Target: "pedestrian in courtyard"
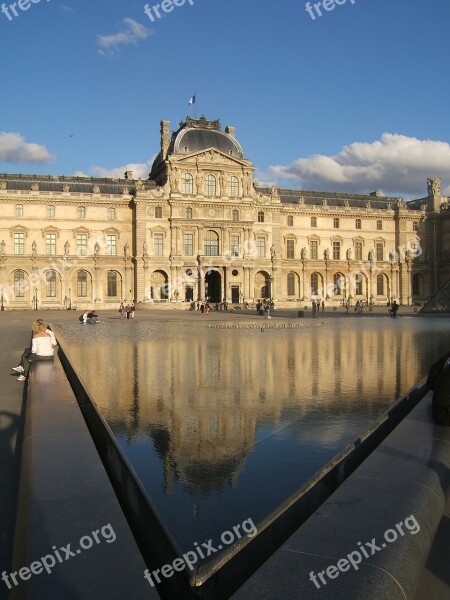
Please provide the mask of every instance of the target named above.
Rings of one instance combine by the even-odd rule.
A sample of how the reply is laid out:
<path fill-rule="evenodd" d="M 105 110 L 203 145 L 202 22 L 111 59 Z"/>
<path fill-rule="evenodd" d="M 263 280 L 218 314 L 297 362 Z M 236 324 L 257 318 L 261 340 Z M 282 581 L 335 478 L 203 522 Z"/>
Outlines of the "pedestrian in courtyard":
<path fill-rule="evenodd" d="M 122 319 L 125 318 L 125 308 L 124 303 L 121 303 L 119 307 L 120 318 Z"/>
<path fill-rule="evenodd" d="M 210 310 L 210 306 L 208 302 L 207 302 L 204 307 L 205 314 L 208 315 L 208 314 Z"/>
<path fill-rule="evenodd" d="M 312 303 L 312 315 L 314 319 L 316 316 L 317 306 L 315 300 L 313 300 Z"/>
<path fill-rule="evenodd" d="M 430 369 L 426 383 L 427 387 L 433 391 L 432 406 L 432 414 L 435 421 L 438 425 L 450 426 L 450 352 L 446 352 L 436 363 L 434 363 Z"/>
<path fill-rule="evenodd" d="M 203 302 L 200 305 L 200 310 L 202 314 L 204 314 L 205 308 L 205 306 Z"/>
<path fill-rule="evenodd" d="M 391 311 L 391 316 L 394 318 L 396 318 L 397 312 L 399 308 L 399 307 L 398 303 L 394 300 L 392 303 L 390 313 Z"/>
<path fill-rule="evenodd" d="M 135 315 L 135 306 L 133 302 L 130 308 L 131 308 L 131 318 L 134 319 Z"/>
<path fill-rule="evenodd" d="M 322 312 L 324 312 L 325 308 L 325 303 L 323 299 L 322 301 Z"/>
<path fill-rule="evenodd" d="M 19 374 L 18 381 L 25 381 L 28 375 L 30 366 L 34 361 L 46 361 L 53 360 L 54 347 L 56 347 L 56 339 L 46 332 L 47 325 L 44 321 L 40 320 L 34 322 L 32 326 L 33 335 L 31 348 L 26 348 L 22 356 L 19 366 L 11 369 Z"/>

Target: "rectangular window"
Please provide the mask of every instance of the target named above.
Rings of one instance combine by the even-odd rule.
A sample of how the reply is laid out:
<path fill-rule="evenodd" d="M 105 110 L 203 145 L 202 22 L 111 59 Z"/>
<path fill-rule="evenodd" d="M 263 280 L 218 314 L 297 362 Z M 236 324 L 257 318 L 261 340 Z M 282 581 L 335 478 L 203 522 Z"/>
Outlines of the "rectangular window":
<path fill-rule="evenodd" d="M 383 252 L 384 248 L 383 243 L 379 242 L 377 243 L 376 244 L 376 260 L 378 261 L 382 261 L 383 259 Z"/>
<path fill-rule="evenodd" d="M 114 271 L 109 271 L 107 275 L 107 296 L 110 297 L 116 297 L 117 295 L 117 273 Z"/>
<path fill-rule="evenodd" d="M 257 237 L 256 241 L 257 251 L 257 256 L 260 257 L 265 257 L 266 252 L 265 248 L 266 242 L 264 237 Z"/>
<path fill-rule="evenodd" d="M 55 217 L 55 206 L 51 205 L 48 205 L 47 208 L 47 216 L 48 218 L 52 218 Z"/>
<path fill-rule="evenodd" d="M 362 242 L 355 242 L 355 260 L 362 260 L 363 247 Z"/>
<path fill-rule="evenodd" d="M 106 237 L 106 255 L 111 256 L 116 256 L 117 254 L 117 238 L 115 234 L 107 234 Z"/>
<path fill-rule="evenodd" d="M 238 235 L 231 235 L 230 242 L 230 246 L 231 256 L 238 257 L 239 253 L 240 239 Z"/>
<path fill-rule="evenodd" d="M 340 253 L 341 245 L 339 241 L 334 241 L 333 244 L 333 259 L 336 260 L 340 260 Z"/>
<path fill-rule="evenodd" d="M 317 259 L 318 257 L 318 241 L 313 240 L 310 244 L 310 249 L 311 259 Z"/>
<path fill-rule="evenodd" d="M 317 227 L 317 217 L 311 217 L 311 227 Z"/>
<path fill-rule="evenodd" d="M 286 240 L 286 255 L 287 259 L 293 259 L 294 257 L 294 240 L 290 239 L 288 240 Z"/>
<path fill-rule="evenodd" d="M 48 271 L 46 275 L 46 297 L 52 298 L 56 297 L 56 273 L 53 271 Z"/>
<path fill-rule="evenodd" d="M 157 256 L 162 256 L 163 254 L 163 234 L 161 233 L 158 233 L 154 234 L 154 255 Z"/>
<path fill-rule="evenodd" d="M 184 234 L 184 254 L 188 256 L 192 256 L 193 254 L 194 237 L 192 233 L 188 233 L 190 234 Z"/>
<path fill-rule="evenodd" d="M 14 274 L 14 292 L 15 298 L 22 298 L 26 295 L 24 294 L 25 288 L 25 276 L 24 278 L 25 273 L 22 271 L 16 271 Z"/>
<path fill-rule="evenodd" d="M 382 220 L 377 220 L 377 230 L 382 230 L 383 227 Z"/>
<path fill-rule="evenodd" d="M 339 218 L 334 218 L 333 221 L 334 228 L 339 228 L 340 224 L 339 222 Z"/>
<path fill-rule="evenodd" d="M 46 254 L 49 255 L 55 255 L 56 253 L 56 234 L 52 233 L 50 234 L 46 234 L 45 238 L 46 240 Z"/>
<path fill-rule="evenodd" d="M 76 251 L 78 256 L 86 256 L 87 254 L 87 235 L 85 234 L 77 234 L 76 239 Z"/>
<path fill-rule="evenodd" d="M 24 253 L 24 233 L 14 233 L 14 254 L 17 255 L 23 255 Z"/>
<path fill-rule="evenodd" d="M 87 275 L 86 271 L 79 271 L 77 275 L 77 296 L 80 297 L 87 297 Z"/>

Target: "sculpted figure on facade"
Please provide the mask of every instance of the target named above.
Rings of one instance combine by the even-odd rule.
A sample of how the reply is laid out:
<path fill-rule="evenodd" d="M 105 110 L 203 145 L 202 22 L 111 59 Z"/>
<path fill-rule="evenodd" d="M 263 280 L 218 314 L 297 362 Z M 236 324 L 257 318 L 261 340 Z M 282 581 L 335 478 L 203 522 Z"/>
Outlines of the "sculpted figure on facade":
<path fill-rule="evenodd" d="M 129 244 L 127 241 L 124 246 L 124 256 L 127 258 L 129 255 Z"/>
<path fill-rule="evenodd" d="M 275 247 L 273 244 L 270 248 L 270 254 L 272 259 L 276 258 L 276 252 Z"/>
<path fill-rule="evenodd" d="M 100 246 L 98 242 L 96 242 L 94 246 L 94 255 L 97 256 L 99 255 L 100 251 Z"/>
<path fill-rule="evenodd" d="M 0 255 L 4 256 L 6 252 L 5 253 L 6 247 L 6 245 L 4 240 L 2 240 L 0 244 Z"/>
<path fill-rule="evenodd" d="M 203 176 L 201 172 L 199 171 L 196 175 L 196 181 L 197 193 L 200 194 L 202 193 L 203 189 Z"/>
<path fill-rule="evenodd" d="M 442 178 L 439 177 L 435 178 L 428 178 L 427 181 L 428 196 L 437 195 L 441 195 L 441 179 Z"/>
<path fill-rule="evenodd" d="M 37 245 L 36 241 L 33 241 L 32 244 L 32 255 L 33 257 L 37 256 Z"/>
<path fill-rule="evenodd" d="M 148 251 L 148 243 L 145 241 L 144 240 L 143 247 L 143 256 L 145 257 L 149 256 Z"/>
<path fill-rule="evenodd" d="M 70 185 L 68 185 L 67 183 L 63 185 L 63 192 L 70 192 Z"/>
<path fill-rule="evenodd" d="M 226 195 L 226 178 L 223 172 L 222 171 L 219 177 L 220 192 L 221 196 Z"/>
<path fill-rule="evenodd" d="M 374 260 L 374 252 L 371 248 L 371 250 L 369 250 L 368 254 L 368 258 L 369 262 L 373 262 Z"/>
<path fill-rule="evenodd" d="M 69 255 L 70 251 L 70 245 L 68 241 L 66 241 L 66 243 L 64 245 L 64 254 L 65 256 Z"/>
<path fill-rule="evenodd" d="M 325 260 L 329 260 L 330 256 L 330 251 L 327 247 L 324 251 L 324 258 Z"/>
<path fill-rule="evenodd" d="M 100 193 L 100 187 L 99 185 L 95 185 L 93 189 L 93 193 L 96 194 Z"/>
<path fill-rule="evenodd" d="M 171 192 L 177 192 L 179 183 L 178 180 L 178 171 L 176 167 L 173 167 L 170 173 L 169 177 Z"/>
<path fill-rule="evenodd" d="M 306 247 L 303 247 L 301 250 L 301 259 L 304 260 L 307 258 L 307 251 Z"/>
<path fill-rule="evenodd" d="M 351 260 L 352 258 L 352 251 L 350 247 L 348 250 L 347 248 L 346 256 L 347 260 Z"/>

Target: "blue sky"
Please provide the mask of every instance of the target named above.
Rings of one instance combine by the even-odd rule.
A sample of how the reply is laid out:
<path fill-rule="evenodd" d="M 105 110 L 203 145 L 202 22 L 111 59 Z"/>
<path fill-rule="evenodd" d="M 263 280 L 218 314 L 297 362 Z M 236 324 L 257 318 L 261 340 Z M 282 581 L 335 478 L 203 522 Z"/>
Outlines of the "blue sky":
<path fill-rule="evenodd" d="M 3 58 L 2 91 L 0 98 L 0 172 L 117 176 L 131 165 L 136 175 L 147 177 L 151 159 L 159 151 L 159 121 L 169 119 L 173 129 L 193 110 L 186 102 L 197 91 L 197 114 L 234 126 L 245 153 L 255 166 L 258 180 L 295 188 L 366 193 L 375 189 L 409 198 L 426 195 L 426 176 L 442 176 L 444 192 L 450 196 L 449 50 L 450 1 L 439 0 L 343 0 L 330 11 L 312 9 L 314 19 L 306 12 L 304 0 L 191 0 L 152 22 L 144 12 L 145 0 L 39 0 L 14 14 L 5 0 L 6 12 L 0 12 L 0 46 Z M 150 11 L 158 2 L 149 0 Z"/>

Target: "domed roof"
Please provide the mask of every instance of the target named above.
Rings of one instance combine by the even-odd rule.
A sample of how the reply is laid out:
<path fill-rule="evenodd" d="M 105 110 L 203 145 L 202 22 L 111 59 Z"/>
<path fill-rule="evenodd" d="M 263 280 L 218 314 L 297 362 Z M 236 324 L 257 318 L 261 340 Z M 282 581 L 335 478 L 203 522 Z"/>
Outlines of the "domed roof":
<path fill-rule="evenodd" d="M 194 128 L 185 128 L 178 132 L 173 144 L 173 154 L 189 154 L 210 148 L 214 148 L 228 155 L 243 159 L 243 153 L 242 148 L 235 138 L 228 134 L 220 131 L 208 129 Z"/>

